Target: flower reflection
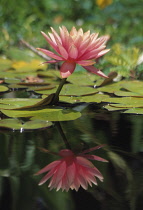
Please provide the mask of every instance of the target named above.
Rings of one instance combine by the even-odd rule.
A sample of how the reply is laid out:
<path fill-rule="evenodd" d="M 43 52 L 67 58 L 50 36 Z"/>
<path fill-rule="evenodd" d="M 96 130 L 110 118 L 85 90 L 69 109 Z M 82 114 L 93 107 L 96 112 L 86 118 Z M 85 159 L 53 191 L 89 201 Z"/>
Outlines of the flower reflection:
<path fill-rule="evenodd" d="M 81 27 L 77 32 L 76 27 L 72 27 L 71 31 L 69 33 L 66 27 L 62 26 L 63 27 L 59 27 L 60 33 L 59 35 L 53 28 L 51 28 L 52 32 L 53 33 L 49 33 L 49 36 L 42 32 L 42 34 L 52 48 L 55 50 L 56 54 L 46 49 L 36 48 L 41 51 L 50 57 L 54 59 L 55 60 L 47 61 L 47 63 L 54 63 L 63 61 L 63 63 L 61 66 L 60 70 L 61 76 L 62 78 L 66 78 L 71 75 L 74 71 L 77 63 L 78 64 L 80 65 L 84 68 L 88 71 L 89 71 L 102 77 L 107 77 L 104 73 L 94 67 L 93 64 L 95 64 L 95 60 L 105 54 L 109 51 L 109 49 L 105 49 L 107 45 L 105 45 L 109 38 L 109 35 L 98 37 L 98 33 L 92 33 L 92 34 L 88 31 L 84 33 Z"/>
<path fill-rule="evenodd" d="M 57 155 L 58 155 L 62 158 L 49 164 L 45 167 L 36 173 L 36 175 L 42 174 L 43 173 L 48 172 L 42 179 L 39 184 L 40 185 L 44 184 L 45 182 L 51 178 L 50 182 L 48 186 L 50 190 L 55 189 L 58 191 L 60 189 L 67 191 L 70 189 L 78 191 L 78 190 L 80 186 L 86 190 L 88 187 L 88 185 L 92 186 L 92 184 L 98 185 L 97 184 L 96 176 L 100 181 L 103 181 L 103 177 L 99 170 L 93 165 L 91 161 L 88 160 L 88 159 L 100 161 L 104 162 L 108 162 L 108 161 L 98 156 L 94 155 L 86 154 L 87 153 L 100 148 L 104 146 L 102 145 L 86 150 L 85 150 L 81 153 L 77 155 L 72 152 L 72 151 L 68 149 L 64 149 L 60 151 Z"/>

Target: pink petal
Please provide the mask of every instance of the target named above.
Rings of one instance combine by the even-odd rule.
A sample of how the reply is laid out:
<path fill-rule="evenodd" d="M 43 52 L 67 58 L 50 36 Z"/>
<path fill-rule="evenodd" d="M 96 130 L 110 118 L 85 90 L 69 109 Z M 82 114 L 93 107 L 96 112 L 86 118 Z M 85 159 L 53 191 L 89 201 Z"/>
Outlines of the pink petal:
<path fill-rule="evenodd" d="M 78 51 L 76 47 L 75 45 L 74 47 L 73 43 L 70 48 L 68 53 L 70 58 L 72 59 L 76 59 L 78 55 Z"/>
<path fill-rule="evenodd" d="M 73 26 L 70 32 L 70 36 L 74 36 L 77 35 L 77 31 L 75 27 Z"/>
<path fill-rule="evenodd" d="M 67 168 L 66 175 L 67 173 L 67 178 L 69 185 L 69 186 L 73 183 L 76 173 L 76 169 L 74 161 L 73 163 L 68 166 Z"/>
<path fill-rule="evenodd" d="M 55 161 L 49 164 L 35 174 L 36 175 L 38 175 L 46 172 L 57 166 L 58 166 L 61 161 L 59 160 L 57 161 Z"/>
<path fill-rule="evenodd" d="M 74 44 L 78 49 L 81 44 L 83 39 L 82 38 L 80 35 L 77 35 L 73 41 Z"/>
<path fill-rule="evenodd" d="M 86 191 L 88 187 L 88 186 L 87 182 L 84 177 L 84 175 L 79 174 L 77 178 L 78 178 L 80 184 Z"/>
<path fill-rule="evenodd" d="M 87 176 L 87 181 L 90 185 L 91 186 L 92 186 L 91 182 L 96 185 L 97 185 L 97 183 L 96 179 L 93 175 L 89 174 Z"/>
<path fill-rule="evenodd" d="M 54 170 L 52 170 L 44 176 L 41 180 L 38 185 L 41 185 L 45 183 L 49 178 L 53 176 L 55 168 Z"/>
<path fill-rule="evenodd" d="M 68 54 L 65 48 L 59 43 L 58 44 L 59 53 L 66 61 L 68 57 Z"/>
<path fill-rule="evenodd" d="M 67 27 L 62 27 L 61 29 L 59 26 L 60 32 L 60 34 L 62 42 L 63 47 L 67 50 L 68 50 L 70 45 L 72 45 L 70 44 L 74 42 L 73 41 L 71 37 L 70 38 L 69 33 L 66 28 Z"/>
<path fill-rule="evenodd" d="M 102 50 L 101 53 L 100 51 L 96 57 L 96 59 L 102 56 L 111 50 L 109 49 L 104 49 L 106 50 Z"/>
<path fill-rule="evenodd" d="M 91 148 L 83 151 L 82 152 L 81 154 L 88 153 L 92 151 L 94 151 L 103 147 L 107 145 L 105 144 L 104 144 L 94 147 Z"/>
<path fill-rule="evenodd" d="M 41 32 L 44 37 L 46 40 L 55 51 L 58 52 L 58 49 L 57 44 L 56 44 L 43 32 Z"/>
<path fill-rule="evenodd" d="M 109 162 L 107 160 L 95 155 L 89 155 L 85 154 L 87 155 L 81 155 L 84 157 L 88 159 L 95 160 L 103 162 Z"/>
<path fill-rule="evenodd" d="M 54 58 L 54 59 L 62 61 L 63 59 L 63 58 L 48 50 L 40 48 L 38 48 L 36 49 L 42 52 L 50 57 Z"/>
<path fill-rule="evenodd" d="M 73 62 L 69 62 L 67 61 L 65 62 L 61 65 L 60 72 L 62 78 L 66 78 L 72 74 L 75 69 L 76 65 L 77 64 Z"/>
<path fill-rule="evenodd" d="M 95 167 L 93 168 L 88 168 L 88 171 L 92 174 L 100 179 L 100 181 L 103 181 L 103 177 L 99 170 Z"/>
<path fill-rule="evenodd" d="M 51 29 L 56 40 L 57 38 L 59 42 L 62 43 L 61 38 L 55 30 L 51 27 Z"/>
<path fill-rule="evenodd" d="M 87 167 L 94 167 L 94 166 L 90 161 L 83 157 L 79 156 L 77 156 L 76 159 L 77 163 L 82 166 Z"/>
<path fill-rule="evenodd" d="M 94 59 L 95 59 L 99 52 L 100 53 L 105 47 L 106 46 L 102 46 L 96 49 L 85 52 L 80 58 L 80 60 Z"/>
<path fill-rule="evenodd" d="M 108 78 L 108 76 L 106 76 L 103 72 L 98 69 L 97 69 L 93 66 L 83 66 L 83 69 L 84 67 L 87 71 L 91 71 L 90 72 L 105 78 Z"/>
<path fill-rule="evenodd" d="M 64 161 L 60 163 L 53 177 L 52 178 L 54 182 L 53 186 L 56 188 L 59 183 L 63 177 L 66 171 L 66 165 L 65 161 Z"/>

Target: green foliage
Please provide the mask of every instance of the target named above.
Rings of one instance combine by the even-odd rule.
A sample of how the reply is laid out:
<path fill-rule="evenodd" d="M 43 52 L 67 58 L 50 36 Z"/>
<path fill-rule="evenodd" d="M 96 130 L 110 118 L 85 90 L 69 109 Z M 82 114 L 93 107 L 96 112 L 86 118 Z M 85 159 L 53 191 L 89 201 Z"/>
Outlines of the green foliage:
<path fill-rule="evenodd" d="M 128 1 L 120 0 L 113 1 L 113 3 L 102 10 L 97 7 L 95 0 L 82 0 L 77 1 L 69 0 L 68 1 L 62 0 L 42 0 L 44 1 L 39 0 L 35 1 L 36 0 L 27 1 L 29 0 L 21 0 L 18 4 L 16 0 L 1 0 L 0 10 L 1 14 L 0 23 L 1 28 L 0 43 L 0 48 L 2 51 L 7 49 L 11 45 L 18 43 L 19 39 L 23 38 L 37 47 L 44 45 L 43 38 L 40 33 L 41 30 L 48 32 L 50 26 L 53 26 L 57 29 L 59 25 L 65 25 L 69 29 L 74 25 L 78 27 L 82 26 L 86 30 L 98 31 L 102 34 L 109 34 L 111 37 L 111 43 L 115 43 L 118 42 L 122 43 L 126 43 L 130 45 L 134 45 L 139 47 L 143 42 L 141 25 L 143 16 L 142 9 L 143 8 L 138 5 L 142 4 L 142 0 L 137 1 L 131 0 Z"/>
<path fill-rule="evenodd" d="M 129 77 L 131 71 L 135 70 L 136 66 L 137 66 L 137 62 L 139 58 L 140 52 L 139 48 L 134 47 L 130 47 L 126 48 L 126 47 L 118 43 L 119 44 L 114 44 L 111 49 L 111 52 L 107 55 L 106 55 L 105 59 L 108 63 L 109 61 L 109 65 L 112 65 L 111 70 L 111 71 L 115 71 L 119 74 L 125 77 Z"/>

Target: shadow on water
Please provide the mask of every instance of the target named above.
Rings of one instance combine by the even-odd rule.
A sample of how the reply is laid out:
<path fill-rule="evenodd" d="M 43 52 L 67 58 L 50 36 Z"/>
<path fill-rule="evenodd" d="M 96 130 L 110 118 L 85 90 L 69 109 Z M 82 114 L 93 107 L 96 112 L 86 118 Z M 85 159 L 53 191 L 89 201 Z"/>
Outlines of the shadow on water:
<path fill-rule="evenodd" d="M 110 161 L 107 163 L 103 163 L 94 161 L 94 165 L 100 170 L 104 177 L 104 183 L 98 182 L 98 186 L 89 187 L 87 191 L 80 188 L 78 192 L 74 191 L 64 192 L 52 190 L 51 192 L 47 187 L 48 182 L 41 186 L 37 186 L 42 176 L 33 176 L 37 171 L 57 158 L 53 155 L 39 151 L 39 147 L 47 149 L 51 151 L 56 152 L 67 147 L 66 146 L 63 137 L 56 124 L 49 128 L 31 131 L 24 131 L 21 133 L 18 131 L 13 131 L 1 129 L 0 134 L 0 209 L 11 210 L 82 210 L 86 209 L 95 210 L 122 210 L 126 209 L 133 210 L 141 210 L 143 205 L 143 133 L 143 116 L 139 115 L 132 115 L 122 114 L 118 112 L 108 112 L 104 110 L 97 110 L 95 106 L 91 103 L 83 112 L 82 117 L 81 117 L 74 121 L 62 122 L 60 124 L 64 134 L 67 138 L 72 150 L 79 151 L 93 147 L 99 144 L 106 144 L 106 147 L 95 152 L 98 155 Z"/>

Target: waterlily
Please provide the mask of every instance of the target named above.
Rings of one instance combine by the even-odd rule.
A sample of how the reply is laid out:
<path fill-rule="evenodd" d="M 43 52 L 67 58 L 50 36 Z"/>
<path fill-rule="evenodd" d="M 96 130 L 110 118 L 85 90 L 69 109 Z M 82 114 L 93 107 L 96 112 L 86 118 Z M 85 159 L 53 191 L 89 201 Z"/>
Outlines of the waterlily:
<path fill-rule="evenodd" d="M 67 191 L 70 189 L 78 191 L 78 190 L 80 186 L 86 190 L 88 187 L 88 185 L 92 186 L 92 184 L 97 185 L 97 182 L 96 177 L 101 181 L 103 181 L 103 177 L 99 170 L 93 165 L 91 161 L 87 159 L 100 161 L 104 162 L 108 162 L 108 161 L 98 156 L 94 155 L 87 154 L 87 153 L 100 148 L 104 146 L 102 145 L 95 147 L 84 151 L 78 154 L 75 154 L 72 150 L 68 149 L 63 149 L 62 151 L 61 149 L 59 153 L 56 154 L 60 157 L 60 159 L 52 162 L 36 173 L 36 175 L 38 175 L 47 172 L 47 173 L 42 179 L 39 184 L 40 185 L 44 184 L 46 181 L 50 179 L 49 185 L 47 186 L 51 189 L 49 190 L 56 189 L 57 191 L 60 189 Z"/>
<path fill-rule="evenodd" d="M 48 33 L 48 35 L 43 32 L 41 32 L 44 37 L 52 48 L 53 48 L 56 53 L 53 52 L 46 49 L 38 48 L 37 49 L 41 51 L 50 57 L 54 59 L 46 62 L 49 63 L 54 63 L 63 62 L 60 68 L 60 73 L 62 78 L 66 78 L 70 76 L 74 71 L 77 63 L 78 64 L 82 66 L 82 67 L 88 71 L 98 75 L 102 77 L 107 77 L 103 72 L 93 66 L 95 64 L 95 60 L 107 53 L 110 49 L 105 49 L 106 47 L 106 43 L 110 37 L 107 35 L 99 37 L 98 38 L 98 33 L 90 33 L 90 30 L 84 33 L 81 27 L 78 31 L 75 27 L 72 27 L 71 31 L 69 32 L 65 26 L 61 26 L 63 27 L 59 27 L 59 35 L 51 26 L 51 33 Z"/>

